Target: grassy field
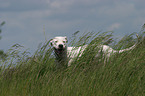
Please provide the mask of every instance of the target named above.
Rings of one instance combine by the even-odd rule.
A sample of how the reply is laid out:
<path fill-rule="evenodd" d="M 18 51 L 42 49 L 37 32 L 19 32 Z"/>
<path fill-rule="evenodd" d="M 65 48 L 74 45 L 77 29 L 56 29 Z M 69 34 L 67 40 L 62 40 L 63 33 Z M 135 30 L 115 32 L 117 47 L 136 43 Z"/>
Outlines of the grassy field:
<path fill-rule="evenodd" d="M 138 40 L 132 38 L 132 35 L 126 36 L 121 40 L 117 43 L 113 43 L 111 45 L 113 48 L 118 49 L 126 48 L 133 45 L 134 43 L 138 41 L 136 48 L 127 52 L 124 52 L 120 54 L 117 53 L 113 55 L 105 62 L 103 56 L 95 57 L 98 51 L 95 46 L 99 44 L 109 44 L 113 42 L 112 35 L 107 33 L 98 34 L 88 33 L 78 40 L 75 36 L 71 43 L 74 46 L 78 46 L 86 44 L 91 44 L 95 47 L 88 48 L 85 50 L 81 58 L 75 58 L 74 61 L 70 67 L 57 69 L 55 66 L 54 58 L 52 55 L 52 50 L 49 45 L 49 42 L 47 42 L 38 48 L 38 49 L 34 55 L 30 57 L 27 55 L 30 54 L 26 51 L 22 52 L 18 50 L 22 47 L 19 44 L 15 45 L 9 50 L 7 58 L 6 58 L 0 62 L 3 66 L 0 69 L 0 96 L 145 96 L 145 39 L 142 34 L 138 38 Z"/>

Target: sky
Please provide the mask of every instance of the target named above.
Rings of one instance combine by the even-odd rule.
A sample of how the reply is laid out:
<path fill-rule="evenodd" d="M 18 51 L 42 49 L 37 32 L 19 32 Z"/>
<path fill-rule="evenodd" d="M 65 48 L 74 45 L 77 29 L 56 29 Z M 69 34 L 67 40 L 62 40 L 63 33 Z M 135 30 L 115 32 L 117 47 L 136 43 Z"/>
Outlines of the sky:
<path fill-rule="evenodd" d="M 37 50 L 39 43 L 43 43 L 47 40 L 51 39 L 56 36 L 66 36 L 70 38 L 74 32 L 79 31 L 83 34 L 85 32 L 97 32 L 101 31 L 104 32 L 109 31 L 113 31 L 114 33 L 113 34 L 115 38 L 120 38 L 124 36 L 125 35 L 140 31 L 142 26 L 145 22 L 145 0 L 0 0 L 0 23 L 4 21 L 7 23 L 2 27 L 2 32 L 0 35 L 2 38 L 0 41 L 0 49 L 6 51 L 11 48 L 11 46 L 18 43 L 18 44 L 23 45 L 27 50 L 28 48 L 31 52 L 35 52 Z"/>

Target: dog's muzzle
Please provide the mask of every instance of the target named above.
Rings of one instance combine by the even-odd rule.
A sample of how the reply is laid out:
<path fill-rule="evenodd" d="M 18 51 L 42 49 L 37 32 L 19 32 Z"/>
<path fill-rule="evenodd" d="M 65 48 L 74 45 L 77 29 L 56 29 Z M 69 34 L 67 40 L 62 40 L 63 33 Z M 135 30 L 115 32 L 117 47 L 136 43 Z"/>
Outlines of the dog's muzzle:
<path fill-rule="evenodd" d="M 59 54 L 63 53 L 65 49 L 63 45 L 61 44 L 59 44 L 57 50 L 55 47 L 54 50 L 55 48 L 55 53 Z"/>

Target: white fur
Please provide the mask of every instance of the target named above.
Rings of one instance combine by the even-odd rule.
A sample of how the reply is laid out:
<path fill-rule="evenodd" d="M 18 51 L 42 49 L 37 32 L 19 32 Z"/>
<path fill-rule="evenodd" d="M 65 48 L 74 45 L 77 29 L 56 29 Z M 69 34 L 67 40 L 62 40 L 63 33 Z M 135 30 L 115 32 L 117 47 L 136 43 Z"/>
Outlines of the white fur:
<path fill-rule="evenodd" d="M 63 37 L 59 36 L 60 37 L 56 37 L 50 41 L 50 42 L 53 47 L 55 56 L 56 56 L 56 61 L 58 66 L 60 66 L 62 61 L 64 63 L 68 62 L 68 66 L 70 66 L 72 61 L 74 60 L 72 59 L 78 56 L 79 57 L 81 56 L 83 52 L 86 48 L 88 45 L 86 45 L 79 47 L 67 47 L 67 37 Z M 102 45 L 100 46 L 96 46 L 101 49 L 97 52 L 101 52 L 102 51 L 108 59 L 109 56 L 110 58 L 110 55 L 117 52 L 119 53 L 133 49 L 135 46 L 134 44 L 132 47 L 125 49 L 117 51 L 106 45 Z M 96 57 L 98 54 L 100 53 L 96 54 Z"/>
<path fill-rule="evenodd" d="M 85 49 L 86 49 L 87 45 L 83 45 L 85 46 L 77 47 L 68 47 L 67 50 L 67 57 L 69 58 L 68 65 L 69 66 L 70 66 L 72 61 L 73 61 L 74 58 L 78 56 L 79 57 L 81 57 L 82 54 Z"/>

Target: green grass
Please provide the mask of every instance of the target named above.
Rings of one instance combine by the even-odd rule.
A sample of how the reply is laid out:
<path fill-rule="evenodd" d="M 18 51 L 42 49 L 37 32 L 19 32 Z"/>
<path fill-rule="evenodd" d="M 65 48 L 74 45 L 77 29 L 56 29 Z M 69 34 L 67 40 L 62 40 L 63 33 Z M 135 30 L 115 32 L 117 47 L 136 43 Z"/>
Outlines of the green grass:
<path fill-rule="evenodd" d="M 124 52 L 120 54 L 116 54 L 111 56 L 108 61 L 104 62 L 104 58 L 101 56 L 96 58 L 94 55 L 97 53 L 96 47 L 88 48 L 83 54 L 81 58 L 76 58 L 70 67 L 66 68 L 56 69 L 54 59 L 52 55 L 52 51 L 50 47 L 48 42 L 38 49 L 32 57 L 28 57 L 27 51 L 21 52 L 17 50 L 22 46 L 14 46 L 14 48 L 9 51 L 9 56 L 1 63 L 6 67 L 1 67 L 0 74 L 0 96 L 144 96 L 145 94 L 145 39 L 141 35 L 138 39 L 139 41 L 135 49 L 127 52 Z M 107 44 L 112 41 L 111 34 L 105 33 L 99 35 L 97 34 L 88 33 L 84 36 L 79 38 L 81 40 L 75 43 L 73 41 L 72 44 L 76 46 L 87 44 L 92 44 L 94 47 L 94 44 Z M 121 41 L 113 46 L 115 48 L 119 50 L 123 44 L 123 48 L 130 46 L 134 43 L 135 39 L 127 39 L 126 43 L 123 37 L 122 44 Z M 77 40 L 76 39 L 71 41 Z"/>

